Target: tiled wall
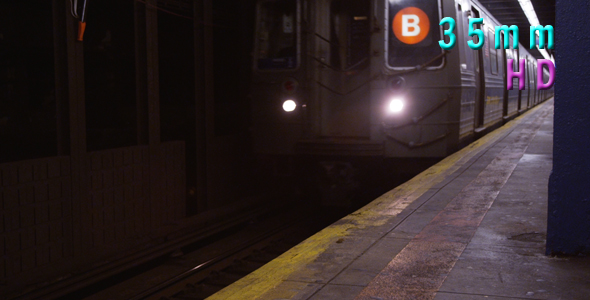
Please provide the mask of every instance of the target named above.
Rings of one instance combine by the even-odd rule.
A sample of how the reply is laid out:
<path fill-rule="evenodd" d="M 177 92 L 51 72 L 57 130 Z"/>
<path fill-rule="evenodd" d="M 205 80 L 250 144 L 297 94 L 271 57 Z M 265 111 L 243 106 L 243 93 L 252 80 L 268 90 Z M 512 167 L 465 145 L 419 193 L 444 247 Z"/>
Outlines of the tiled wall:
<path fill-rule="evenodd" d="M 186 192 L 185 157 L 185 150 L 184 143 L 176 142 L 168 142 L 161 145 L 159 151 L 158 156 L 163 158 L 156 166 L 154 170 L 159 176 L 155 177 L 156 185 L 161 193 L 160 197 L 157 197 L 162 201 L 152 202 L 152 211 L 153 225 L 158 227 L 173 224 L 186 215 L 186 205 L 185 201 L 179 202 L 179 198 L 185 199 Z"/>
<path fill-rule="evenodd" d="M 70 161 L 69 157 L 53 157 L 0 165 L 1 182 L 0 189 L 0 197 L 2 205 L 0 215 L 0 252 L 2 256 L 0 263 L 0 277 L 3 281 L 7 279 L 42 266 L 59 263 L 64 259 L 71 257 L 71 235 L 72 227 Z"/>
<path fill-rule="evenodd" d="M 148 146 L 136 146 L 89 153 L 88 158 L 89 182 L 89 203 L 82 208 L 83 213 L 87 214 L 87 218 L 83 218 L 81 222 L 88 222 L 91 230 L 90 235 L 83 237 L 85 247 L 110 247 L 129 238 L 137 236 L 143 232 L 149 227 L 149 218 L 146 214 L 146 209 L 149 209 L 149 151 Z"/>
<path fill-rule="evenodd" d="M 156 146 L 136 146 L 93 152 L 86 154 L 86 166 L 87 192 L 79 192 L 85 196 L 75 200 L 72 196 L 72 181 L 80 180 L 71 176 L 71 157 L 55 157 L 0 164 L 0 299 L 3 289 L 1 285 L 22 284 L 30 278 L 50 280 L 55 272 L 68 270 L 68 262 L 74 261 L 83 262 L 69 268 L 71 272 L 79 272 L 108 255 L 120 256 L 126 251 L 134 251 L 130 247 L 137 241 L 156 237 L 167 224 L 171 224 L 185 217 L 185 163 L 184 142 L 169 142 Z M 78 244 L 83 251 L 74 252 Z"/>

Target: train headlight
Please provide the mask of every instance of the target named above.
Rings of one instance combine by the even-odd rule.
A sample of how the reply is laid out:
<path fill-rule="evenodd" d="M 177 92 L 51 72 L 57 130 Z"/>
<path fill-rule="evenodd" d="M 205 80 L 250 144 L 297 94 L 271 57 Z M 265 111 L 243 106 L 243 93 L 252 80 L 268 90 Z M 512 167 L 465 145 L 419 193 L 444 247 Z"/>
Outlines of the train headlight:
<path fill-rule="evenodd" d="M 283 110 L 287 112 L 291 112 L 295 110 L 297 106 L 296 102 L 292 100 L 288 100 L 284 101 L 282 106 Z"/>
<path fill-rule="evenodd" d="M 398 113 L 402 111 L 404 107 L 404 103 L 403 98 L 392 98 L 389 103 L 388 105 L 388 109 L 390 113 Z"/>

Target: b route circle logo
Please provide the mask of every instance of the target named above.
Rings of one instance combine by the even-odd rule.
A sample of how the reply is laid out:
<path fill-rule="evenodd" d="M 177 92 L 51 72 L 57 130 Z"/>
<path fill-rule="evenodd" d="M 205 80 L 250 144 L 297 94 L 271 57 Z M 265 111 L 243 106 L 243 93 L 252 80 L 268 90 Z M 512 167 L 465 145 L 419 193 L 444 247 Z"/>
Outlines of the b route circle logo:
<path fill-rule="evenodd" d="M 394 17 L 392 25 L 392 29 L 397 39 L 406 44 L 416 44 L 425 39 L 429 32 L 430 28 L 430 20 L 424 11 L 416 7 L 408 7 L 399 11 Z"/>

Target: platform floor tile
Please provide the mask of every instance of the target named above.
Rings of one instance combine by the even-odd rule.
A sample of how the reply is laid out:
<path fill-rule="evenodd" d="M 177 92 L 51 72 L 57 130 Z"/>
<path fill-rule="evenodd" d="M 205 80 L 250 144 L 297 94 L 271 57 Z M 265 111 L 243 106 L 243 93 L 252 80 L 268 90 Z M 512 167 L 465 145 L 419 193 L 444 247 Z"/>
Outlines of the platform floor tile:
<path fill-rule="evenodd" d="M 310 300 L 332 300 L 336 299 L 341 300 L 352 300 L 363 288 L 362 286 L 340 285 L 328 284 L 318 292 L 311 297 Z"/>
<path fill-rule="evenodd" d="M 391 261 L 391 257 L 397 255 L 408 243 L 411 239 L 395 238 L 385 238 L 380 240 L 364 254 L 352 263 L 335 278 L 329 283 L 340 285 L 348 285 L 365 286 Z"/>

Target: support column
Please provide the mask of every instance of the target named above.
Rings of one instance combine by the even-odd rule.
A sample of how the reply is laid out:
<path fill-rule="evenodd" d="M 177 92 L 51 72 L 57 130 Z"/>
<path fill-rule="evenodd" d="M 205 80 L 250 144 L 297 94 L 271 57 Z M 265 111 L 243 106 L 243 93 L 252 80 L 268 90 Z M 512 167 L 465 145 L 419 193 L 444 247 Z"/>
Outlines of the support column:
<path fill-rule="evenodd" d="M 66 39 L 66 27 L 65 22 L 66 18 L 63 13 L 66 5 L 63 1 L 53 0 L 53 26 L 54 54 L 55 82 L 56 116 L 57 148 L 57 152 L 58 156 L 68 155 L 70 152 L 69 134 L 68 99 L 68 77 Z"/>
<path fill-rule="evenodd" d="M 86 126 L 85 92 L 84 65 L 84 43 L 77 41 L 78 20 L 73 17 L 70 12 L 70 6 L 68 2 L 62 9 L 65 14 L 68 88 L 67 93 L 69 108 L 69 130 L 70 146 L 71 168 L 72 199 L 73 233 L 73 251 L 74 256 L 82 256 L 92 243 L 91 224 L 87 214 L 89 210 L 88 192 L 87 159 Z"/>
<path fill-rule="evenodd" d="M 202 212 L 207 209 L 208 167 L 208 163 L 210 160 L 210 155 L 207 150 L 207 146 L 211 145 L 213 133 L 214 91 L 213 72 L 213 53 L 212 4 L 211 0 L 195 1 L 194 7 L 195 57 L 195 88 L 196 108 L 197 168 L 197 208 L 198 212 Z"/>
<path fill-rule="evenodd" d="M 166 176 L 163 172 L 163 156 L 161 147 L 160 126 L 160 103 L 159 80 L 158 17 L 157 0 L 146 0 L 145 18 L 146 32 L 146 58 L 147 110 L 148 132 L 150 181 L 149 194 L 149 205 L 145 207 L 146 219 L 146 230 L 155 230 L 161 225 L 164 218 L 162 214 L 162 207 L 165 199 L 162 176 Z"/>
<path fill-rule="evenodd" d="M 146 38 L 146 5 L 138 1 L 134 1 L 135 35 L 135 56 L 136 78 L 136 101 L 137 129 L 137 145 L 146 145 L 149 143 L 148 116 L 148 109 L 147 92 L 148 88 L 147 83 L 147 66 L 146 47 L 147 43 Z"/>
<path fill-rule="evenodd" d="M 148 113 L 148 119 L 149 145 L 152 146 L 159 145 L 161 140 L 160 137 L 160 117 L 159 94 L 159 68 L 158 45 L 158 21 L 157 0 L 147 0 L 146 11 L 146 48 L 147 70 L 147 91 Z"/>
<path fill-rule="evenodd" d="M 590 47 L 590 41 L 583 21 L 590 15 L 590 4 L 565 0 L 556 0 L 556 16 L 555 39 L 559 49 L 556 53 L 554 137 L 554 152 L 553 169 L 549 182 L 549 206 L 548 217 L 547 254 L 590 254 L 590 128 L 589 124 L 590 104 L 588 93 L 590 78 L 590 59 L 587 52 Z"/>

